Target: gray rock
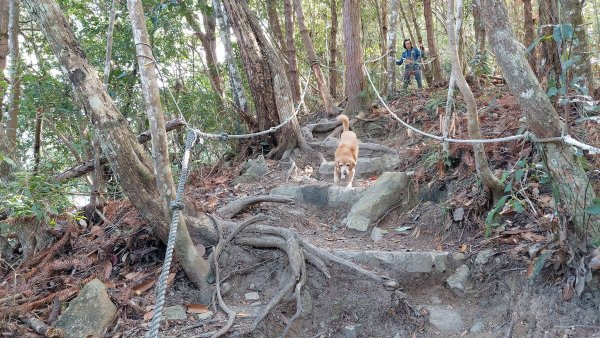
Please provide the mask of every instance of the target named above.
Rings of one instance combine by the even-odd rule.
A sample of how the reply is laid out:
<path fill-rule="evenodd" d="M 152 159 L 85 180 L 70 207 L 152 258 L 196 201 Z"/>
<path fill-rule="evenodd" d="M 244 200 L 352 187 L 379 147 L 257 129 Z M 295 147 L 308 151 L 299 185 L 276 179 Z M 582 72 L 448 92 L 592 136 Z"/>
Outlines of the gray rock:
<path fill-rule="evenodd" d="M 232 288 L 230 284 L 228 283 L 222 283 L 220 287 L 221 295 L 224 296 L 230 292 Z"/>
<path fill-rule="evenodd" d="M 256 159 L 249 159 L 244 166 L 244 172 L 233 180 L 233 184 L 246 183 L 250 183 L 256 181 L 256 179 L 265 175 L 269 170 L 265 158 L 260 154 Z"/>
<path fill-rule="evenodd" d="M 206 311 L 208 312 L 197 314 L 198 321 L 199 320 L 205 320 L 210 318 L 215 314 L 211 311 Z"/>
<path fill-rule="evenodd" d="M 380 228 L 376 227 L 374 227 L 371 232 L 370 236 L 373 241 L 375 242 L 379 242 L 383 238 L 383 234 Z"/>
<path fill-rule="evenodd" d="M 400 158 L 396 155 L 385 155 L 385 156 L 373 158 L 359 158 L 355 170 L 355 179 L 368 177 L 379 174 L 383 172 L 395 170 L 400 163 Z M 333 177 L 334 161 L 321 163 L 319 170 L 319 174 L 329 177 Z"/>
<path fill-rule="evenodd" d="M 460 331 L 464 325 L 461 315 L 455 311 L 454 311 L 443 306 L 425 306 L 429 312 L 429 323 L 431 324 L 443 334 L 456 333 Z"/>
<path fill-rule="evenodd" d="M 483 323 L 484 322 L 478 321 L 471 327 L 469 331 L 472 333 L 478 333 L 482 331 L 485 327 Z"/>
<path fill-rule="evenodd" d="M 176 306 L 165 307 L 163 313 L 165 319 L 168 320 L 183 320 L 187 319 L 187 315 L 185 306 L 180 305 L 174 305 Z"/>
<path fill-rule="evenodd" d="M 307 185 L 305 186 L 280 186 L 275 188 L 270 191 L 270 195 L 279 195 L 294 198 L 297 203 L 301 203 L 314 205 L 324 207 L 343 209 L 347 210 L 362 197 L 366 188 L 348 188 L 331 185 Z"/>
<path fill-rule="evenodd" d="M 342 330 L 342 334 L 347 338 L 358 338 L 360 334 L 360 331 L 362 327 L 362 324 L 355 324 L 353 325 L 349 325 L 345 326 Z"/>
<path fill-rule="evenodd" d="M 465 293 L 470 287 L 470 269 L 465 265 L 463 265 L 457 269 L 453 275 L 447 278 L 447 283 L 450 289 L 454 291 L 458 296 L 463 297 Z"/>
<path fill-rule="evenodd" d="M 434 295 L 430 297 L 430 300 L 431 304 L 438 305 L 442 304 L 442 300 L 436 295 Z"/>
<path fill-rule="evenodd" d="M 408 192 L 408 186 L 409 180 L 407 175 L 402 172 L 386 172 L 371 186 L 367 189 L 361 199 L 353 206 L 344 222 L 348 228 L 362 231 L 366 231 L 370 224 L 377 220 L 380 217 L 393 205 L 397 203 L 404 203 L 406 209 L 409 203 Z"/>
<path fill-rule="evenodd" d="M 475 265 L 480 266 L 486 264 L 494 253 L 495 253 L 493 249 L 485 249 L 487 250 L 483 250 L 477 254 L 477 256 L 475 260 Z"/>
<path fill-rule="evenodd" d="M 244 295 L 244 296 L 246 300 L 250 300 L 255 301 L 260 299 L 258 292 L 249 292 Z"/>
<path fill-rule="evenodd" d="M 108 295 L 104 284 L 99 279 L 94 279 L 85 285 L 77 297 L 70 302 L 68 308 L 59 318 L 56 322 L 55 326 L 64 330 L 67 338 L 72 338 L 87 337 L 88 335 L 101 336 L 113 321 L 117 313 L 117 308 L 111 301 Z"/>
<path fill-rule="evenodd" d="M 448 256 L 448 252 L 399 252 L 377 251 L 356 251 L 334 250 L 333 254 L 342 258 L 348 259 L 374 269 L 380 269 L 389 273 L 397 274 L 416 273 L 444 272 L 445 266 L 445 262 Z M 441 266 L 436 265 L 441 263 Z"/>

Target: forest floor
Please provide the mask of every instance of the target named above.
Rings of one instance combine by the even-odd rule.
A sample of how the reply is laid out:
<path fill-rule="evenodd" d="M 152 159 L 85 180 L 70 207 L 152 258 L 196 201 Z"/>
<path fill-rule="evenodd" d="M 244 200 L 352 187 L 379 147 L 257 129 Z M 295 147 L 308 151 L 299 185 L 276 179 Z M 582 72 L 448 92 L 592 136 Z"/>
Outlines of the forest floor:
<path fill-rule="evenodd" d="M 269 224 L 293 229 L 315 246 L 332 251 L 361 251 L 448 253 L 449 262 L 445 269 L 404 274 L 385 270 L 392 262 L 373 265 L 362 263 L 362 267 L 398 279 L 415 312 L 401 311 L 393 294 L 362 278 L 332 266 L 332 278 L 326 278 L 311 266 L 305 297 L 306 316 L 296 322 L 288 337 L 600 337 L 600 293 L 597 273 L 589 280 L 582 294 L 577 295 L 574 270 L 564 259 L 564 249 L 556 244 L 559 217 L 554 216 L 551 191 L 542 181 L 537 165 L 541 160 L 534 144 L 525 141 L 485 145 L 491 166 L 514 183 L 508 194 L 519 200 L 498 209 L 492 227 L 485 224 L 488 211 L 493 208 L 490 192 L 481 187 L 476 177 L 474 160 L 468 144 L 450 144 L 450 157 L 443 158 L 441 144 L 408 131 L 388 115 L 383 107 L 374 105 L 364 118 L 354 120 L 353 127 L 361 141 L 381 144 L 396 150 L 399 155 L 395 171 L 410 172 L 411 208 L 391 208 L 374 224 L 382 235 L 374 239 L 371 233 L 347 229 L 341 222 L 347 211 L 318 205 L 265 203 L 251 205 L 233 218 L 236 223 L 256 214 L 269 215 Z M 127 201 L 114 201 L 103 208 L 103 220 L 84 228 L 64 219 L 51 234 L 58 242 L 13 270 L 0 270 L 0 332 L 5 337 L 37 336 L 19 317 L 34 316 L 51 325 L 61 311 L 61 301 L 72 299 L 86 282 L 94 278 L 102 279 L 119 312 L 105 337 L 142 337 L 148 329 L 154 302 L 154 285 L 161 268 L 165 248 Z M 331 177 L 319 174 L 319 159 L 313 154 L 300 153 L 293 158 L 298 169 L 290 172 L 291 161 L 266 161 L 268 172 L 246 183 L 231 183 L 242 173 L 243 164 L 232 162 L 213 168 L 197 168 L 189 178 L 186 193 L 202 211 L 210 213 L 241 197 L 268 194 L 273 188 L 288 185 L 333 185 Z M 221 256 L 221 279 L 225 302 L 238 314 L 230 336 L 240 335 L 249 327 L 256 313 L 278 290 L 287 270 L 285 256 L 275 250 L 256 250 L 236 245 Z M 184 308 L 183 317 L 165 321 L 160 328 L 163 336 L 191 337 L 222 327 L 228 318 L 218 307 L 197 305 L 198 294 L 179 266 L 174 265 L 165 304 L 173 310 Z M 510 136 L 522 131 L 524 126 L 516 99 L 500 85 L 476 94 L 480 110 L 482 133 L 487 138 Z M 422 97 L 407 92 L 389 100 L 391 109 L 423 131 L 438 135 L 446 97 L 446 89 L 428 89 Z M 286 298 L 249 337 L 277 337 L 296 310 L 295 300 Z M 587 144 L 600 145 L 597 123 L 578 123 L 577 109 L 567 114 L 571 135 Z M 459 96 L 454 137 L 468 139 L 465 109 Z M 450 288 L 447 279 L 458 274 L 464 265 L 470 272 L 463 291 Z M 599 158 L 587 157 L 595 190 L 600 191 Z M 368 187 L 377 180 L 378 176 L 356 178 L 354 187 Z M 334 147 L 319 149 L 328 161 L 333 160 Z M 319 119 L 301 117 L 301 124 L 314 123 Z M 24 283 L 15 283 L 14 274 L 23 275 Z M 526 176 L 515 177 L 516 171 L 524 168 Z M 328 133 L 314 136 L 322 141 Z"/>

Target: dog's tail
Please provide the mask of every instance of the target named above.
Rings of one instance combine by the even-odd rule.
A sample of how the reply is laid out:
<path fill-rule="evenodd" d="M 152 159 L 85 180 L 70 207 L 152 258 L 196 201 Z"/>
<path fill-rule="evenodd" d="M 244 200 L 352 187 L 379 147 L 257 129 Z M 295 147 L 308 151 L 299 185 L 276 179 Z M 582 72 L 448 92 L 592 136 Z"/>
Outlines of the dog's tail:
<path fill-rule="evenodd" d="M 341 114 L 337 116 L 337 121 L 342 123 L 343 125 L 343 131 L 349 131 L 349 119 L 346 115 L 342 114 Z"/>

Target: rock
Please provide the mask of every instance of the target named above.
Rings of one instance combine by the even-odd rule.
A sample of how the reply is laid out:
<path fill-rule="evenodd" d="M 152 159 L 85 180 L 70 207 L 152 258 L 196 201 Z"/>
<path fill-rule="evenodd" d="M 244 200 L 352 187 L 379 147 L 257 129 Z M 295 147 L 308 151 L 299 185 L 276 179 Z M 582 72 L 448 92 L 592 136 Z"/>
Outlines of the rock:
<path fill-rule="evenodd" d="M 261 177 L 268 173 L 269 171 L 265 158 L 261 154 L 255 159 L 248 159 L 244 167 L 244 172 L 233 180 L 234 185 L 241 183 L 250 183 L 256 181 L 256 179 Z"/>
<path fill-rule="evenodd" d="M 420 273 L 445 272 L 446 261 L 448 256 L 448 252 L 425 252 L 371 251 L 373 250 L 358 251 L 334 250 L 332 253 L 339 257 L 351 260 L 374 269 L 380 269 L 391 274 L 402 275 L 406 273 Z"/>
<path fill-rule="evenodd" d="M 383 234 L 380 228 L 376 227 L 374 227 L 371 232 L 370 236 L 371 238 L 374 242 L 378 242 L 383 238 Z"/>
<path fill-rule="evenodd" d="M 163 313 L 165 319 L 168 320 L 183 320 L 187 319 L 187 315 L 185 306 L 180 305 L 174 305 L 176 306 L 165 307 Z"/>
<path fill-rule="evenodd" d="M 450 289 L 451 289 L 460 297 L 464 297 L 465 293 L 470 287 L 470 269 L 465 265 L 463 265 L 457 269 L 453 275 L 447 278 L 447 283 Z"/>
<path fill-rule="evenodd" d="M 352 208 L 343 223 L 349 228 L 361 231 L 366 231 L 370 224 L 374 222 L 380 217 L 393 205 L 397 203 L 403 203 L 407 208 L 409 203 L 408 192 L 408 186 L 409 180 L 407 175 L 402 172 L 386 172 L 371 186 L 367 189 L 362 197 Z"/>
<path fill-rule="evenodd" d="M 222 283 L 220 287 L 221 295 L 224 296 L 230 292 L 232 288 L 230 284 L 228 283 Z"/>
<path fill-rule="evenodd" d="M 355 324 L 353 325 L 349 325 L 345 326 L 342 330 L 342 334 L 347 338 L 358 338 L 360 334 L 360 331 L 362 327 L 362 324 Z"/>
<path fill-rule="evenodd" d="M 478 333 L 482 331 L 485 327 L 483 323 L 484 322 L 478 321 L 471 327 L 469 331 L 472 333 Z"/>
<path fill-rule="evenodd" d="M 260 299 L 258 292 L 249 292 L 244 295 L 244 296 L 246 300 L 249 300 L 256 301 Z"/>
<path fill-rule="evenodd" d="M 443 306 L 425 306 L 429 312 L 429 323 L 436 327 L 443 334 L 456 333 L 460 331 L 464 325 L 462 318 L 459 313 Z"/>
<path fill-rule="evenodd" d="M 400 163 L 400 158 L 396 155 L 385 155 L 385 156 L 373 158 L 359 158 L 356 166 L 354 179 L 360 178 L 364 178 L 379 174 L 383 172 L 395 170 Z M 334 161 L 321 163 L 318 173 L 326 177 L 333 177 Z"/>
<path fill-rule="evenodd" d="M 77 297 L 70 302 L 68 307 L 55 323 L 55 326 L 64 330 L 67 338 L 72 338 L 86 337 L 90 335 L 95 336 L 101 336 L 112 323 L 117 313 L 117 308 L 111 301 L 108 295 L 104 284 L 99 279 L 94 279 L 85 285 Z"/>
<path fill-rule="evenodd" d="M 363 195 L 365 188 L 355 188 L 351 189 L 332 185 L 307 185 L 305 186 L 280 186 L 275 188 L 270 191 L 270 195 L 279 195 L 294 198 L 297 203 L 309 204 L 323 207 L 334 208 L 349 210 Z"/>
<path fill-rule="evenodd" d="M 487 249 L 480 252 L 479 252 L 475 260 L 475 265 L 480 266 L 486 264 L 494 253 L 494 250 L 492 249 Z"/>
<path fill-rule="evenodd" d="M 430 297 L 430 300 L 431 304 L 439 305 L 442 304 L 442 300 L 436 295 L 434 295 Z"/>
<path fill-rule="evenodd" d="M 197 314 L 198 321 L 199 320 L 205 320 L 210 318 L 215 314 L 211 311 L 206 311 L 208 312 L 202 313 Z"/>

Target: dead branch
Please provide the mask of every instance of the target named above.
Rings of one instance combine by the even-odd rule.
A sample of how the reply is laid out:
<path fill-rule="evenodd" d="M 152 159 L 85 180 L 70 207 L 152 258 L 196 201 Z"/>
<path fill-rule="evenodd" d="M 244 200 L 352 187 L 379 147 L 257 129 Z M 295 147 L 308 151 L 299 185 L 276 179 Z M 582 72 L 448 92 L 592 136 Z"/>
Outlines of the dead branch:
<path fill-rule="evenodd" d="M 45 337 L 54 338 L 62 338 L 67 337 L 65 333 L 62 329 L 58 328 L 50 327 L 40 320 L 34 317 L 21 317 L 20 320 L 27 325 L 37 333 Z"/>
<path fill-rule="evenodd" d="M 294 200 L 288 197 L 283 196 L 271 195 L 262 195 L 258 196 L 249 196 L 238 199 L 217 210 L 220 215 L 227 218 L 231 218 L 240 212 L 249 205 L 262 202 L 292 203 L 294 203 Z"/>
<path fill-rule="evenodd" d="M 80 177 L 94 170 L 94 159 L 90 159 L 59 174 L 54 177 L 56 181 L 64 181 Z M 170 131 L 174 129 L 177 129 L 185 125 L 185 123 L 181 118 L 177 118 L 167 122 L 166 125 L 166 132 Z M 146 131 L 138 135 L 138 142 L 142 144 L 150 140 L 151 138 L 150 131 Z M 100 164 L 103 165 L 107 163 L 106 157 L 102 156 L 99 160 Z"/>

